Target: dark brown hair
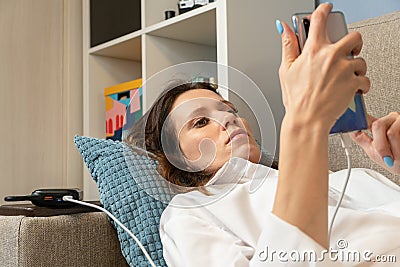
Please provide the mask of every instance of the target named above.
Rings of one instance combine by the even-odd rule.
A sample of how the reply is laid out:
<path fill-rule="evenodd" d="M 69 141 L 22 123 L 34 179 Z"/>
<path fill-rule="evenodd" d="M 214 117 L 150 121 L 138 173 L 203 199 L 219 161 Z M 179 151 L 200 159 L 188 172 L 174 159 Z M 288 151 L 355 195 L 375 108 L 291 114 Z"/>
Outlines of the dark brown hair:
<path fill-rule="evenodd" d="M 159 162 L 158 171 L 166 180 L 176 185 L 191 188 L 204 186 L 214 175 L 217 170 L 190 171 L 190 165 L 184 170 L 177 167 L 168 160 L 162 144 L 162 139 L 163 127 L 172 109 L 175 100 L 182 94 L 190 90 L 197 89 L 202 89 L 209 90 L 219 95 L 216 89 L 216 85 L 204 82 L 191 82 L 173 81 L 170 84 L 157 99 L 149 110 L 133 126 L 128 132 L 123 141 L 134 147 L 139 147 L 151 153 L 148 154 Z M 183 160 L 180 153 L 174 152 L 180 150 L 177 133 L 170 127 L 165 127 L 164 132 L 168 142 L 174 142 L 177 144 L 172 144 L 173 151 L 167 155 L 176 162 L 178 161 L 184 165 L 187 163 L 181 161 Z M 259 163 L 263 165 L 270 166 L 275 169 L 278 169 L 278 161 L 260 146 L 262 153 Z"/>
<path fill-rule="evenodd" d="M 196 187 L 205 185 L 209 181 L 216 171 L 205 170 L 192 172 L 180 169 L 173 165 L 167 158 L 164 152 L 162 144 L 162 133 L 163 127 L 176 99 L 182 94 L 190 90 L 197 89 L 204 89 L 209 90 L 217 94 L 216 87 L 212 84 L 204 82 L 174 82 L 178 85 L 169 86 L 158 98 L 147 113 L 138 120 L 130 130 L 124 141 L 131 145 L 140 147 L 151 153 L 154 158 L 159 162 L 158 172 L 168 181 L 179 186 L 190 187 Z M 177 134 L 173 131 L 167 131 L 166 134 L 170 140 L 178 140 Z"/>

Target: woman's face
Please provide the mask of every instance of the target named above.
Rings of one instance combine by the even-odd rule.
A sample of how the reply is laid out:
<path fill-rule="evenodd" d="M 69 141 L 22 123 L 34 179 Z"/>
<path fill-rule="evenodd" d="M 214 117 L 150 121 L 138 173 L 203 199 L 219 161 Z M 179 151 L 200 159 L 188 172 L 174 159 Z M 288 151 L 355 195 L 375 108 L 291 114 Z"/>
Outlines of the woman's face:
<path fill-rule="evenodd" d="M 204 89 L 194 89 L 181 94 L 175 101 L 169 116 L 179 140 L 179 145 L 186 162 L 195 167 L 196 171 L 205 170 L 217 170 L 232 157 L 240 157 L 258 163 L 261 154 L 258 146 L 245 120 L 237 116 L 236 109 L 231 103 L 212 91 Z"/>

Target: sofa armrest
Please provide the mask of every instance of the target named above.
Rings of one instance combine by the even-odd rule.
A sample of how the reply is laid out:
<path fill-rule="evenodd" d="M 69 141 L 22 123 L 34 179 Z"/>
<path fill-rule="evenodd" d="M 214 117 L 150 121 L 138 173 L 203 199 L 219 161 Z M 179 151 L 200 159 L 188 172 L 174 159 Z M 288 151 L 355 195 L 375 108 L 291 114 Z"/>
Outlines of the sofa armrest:
<path fill-rule="evenodd" d="M 119 241 L 115 230 L 109 222 L 105 214 L 101 212 L 92 212 L 88 213 L 81 213 L 69 215 L 63 215 L 47 217 L 0 216 L 0 235 L 2 238 L 0 245 L 0 257 L 2 260 L 2 266 L 73 266 L 128 266 L 121 253 Z"/>

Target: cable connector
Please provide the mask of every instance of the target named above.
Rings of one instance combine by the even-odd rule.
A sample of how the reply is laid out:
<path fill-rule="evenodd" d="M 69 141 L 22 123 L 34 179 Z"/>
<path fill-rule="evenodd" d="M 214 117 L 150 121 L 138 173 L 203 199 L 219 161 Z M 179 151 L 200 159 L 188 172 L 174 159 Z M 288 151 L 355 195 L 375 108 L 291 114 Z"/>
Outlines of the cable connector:
<path fill-rule="evenodd" d="M 351 144 L 351 139 L 348 133 L 340 133 L 342 147 L 345 149 L 346 149 L 350 148 Z"/>
<path fill-rule="evenodd" d="M 67 195 L 65 196 L 63 196 L 62 200 L 65 201 L 69 201 L 72 202 L 69 200 L 74 199 L 73 196 Z"/>

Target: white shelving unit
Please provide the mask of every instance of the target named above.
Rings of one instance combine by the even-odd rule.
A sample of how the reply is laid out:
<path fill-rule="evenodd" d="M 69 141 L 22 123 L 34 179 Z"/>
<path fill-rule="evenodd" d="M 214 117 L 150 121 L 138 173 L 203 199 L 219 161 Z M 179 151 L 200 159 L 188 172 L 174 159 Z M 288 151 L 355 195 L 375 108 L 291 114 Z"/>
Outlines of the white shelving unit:
<path fill-rule="evenodd" d="M 275 28 L 275 18 L 289 21 L 292 13 L 300 11 L 311 11 L 315 2 L 311 0 L 251 1 L 227 0 L 219 0 L 178 16 L 177 0 L 141 0 L 141 29 L 97 46 L 90 48 L 89 32 L 90 20 L 89 8 L 90 0 L 83 0 L 84 101 L 84 135 L 101 138 L 105 138 L 105 103 L 103 92 L 104 88 L 127 81 L 142 78 L 144 83 L 153 75 L 169 67 L 182 63 L 193 61 L 208 61 L 215 62 L 221 65 L 233 67 L 246 74 L 258 85 L 270 104 L 279 128 L 281 118 L 283 114 L 277 70 L 280 62 L 280 39 Z M 85 168 L 84 179 L 84 192 L 87 200 L 98 199 L 96 186 Z M 148 109 L 163 88 L 145 87 L 143 91 L 143 98 L 144 110 Z M 209 71 L 215 72 L 218 80 L 228 84 L 230 78 L 226 75 L 222 75 L 217 68 Z M 164 10 L 176 10 L 176 17 L 164 21 Z M 237 105 L 247 112 L 248 108 L 236 96 L 223 95 L 237 101 Z M 257 125 L 253 118 L 249 118 L 250 124 Z M 271 147 L 276 143 L 269 140 Z"/>

